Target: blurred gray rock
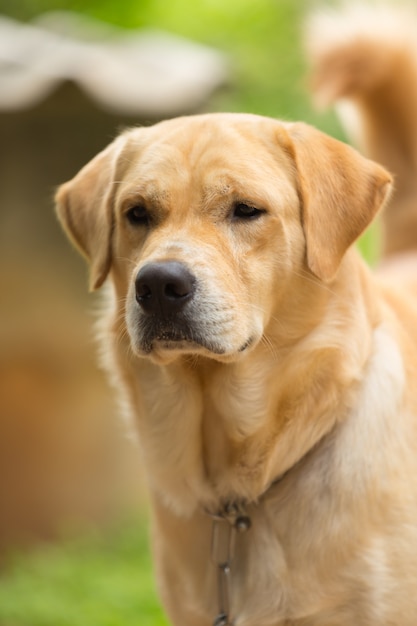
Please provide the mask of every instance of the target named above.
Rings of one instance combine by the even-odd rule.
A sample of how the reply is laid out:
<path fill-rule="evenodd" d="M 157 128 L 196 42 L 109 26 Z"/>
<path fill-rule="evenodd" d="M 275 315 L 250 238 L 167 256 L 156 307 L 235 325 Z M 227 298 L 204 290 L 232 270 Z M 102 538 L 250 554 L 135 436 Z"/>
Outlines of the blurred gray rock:
<path fill-rule="evenodd" d="M 218 87 L 226 82 L 228 73 L 227 64 L 223 55 L 208 47 L 166 33 L 153 30 L 127 30 L 114 27 L 68 12 L 53 12 L 42 16 L 30 24 L 25 24 L 0 16 L 0 111 L 30 108 L 42 101 L 64 81 L 73 81 L 105 111 L 155 119 L 172 116 L 198 109 Z"/>

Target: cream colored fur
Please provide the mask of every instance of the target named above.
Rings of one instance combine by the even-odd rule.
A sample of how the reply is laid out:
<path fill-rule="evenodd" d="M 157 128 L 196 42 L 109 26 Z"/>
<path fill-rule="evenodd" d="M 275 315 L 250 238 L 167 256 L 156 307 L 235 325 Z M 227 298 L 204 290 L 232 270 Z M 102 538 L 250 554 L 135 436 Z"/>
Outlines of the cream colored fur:
<path fill-rule="evenodd" d="M 227 501 L 243 501 L 252 520 L 252 530 L 238 537 L 232 572 L 231 605 L 234 626 L 416 626 L 417 603 L 417 299 L 396 274 L 395 282 L 373 275 L 351 246 L 389 196 L 390 174 L 348 147 L 303 124 L 287 124 L 255 116 L 219 114 L 182 118 L 125 133 L 57 192 L 58 214 L 71 239 L 91 263 L 91 286 L 98 287 L 107 279 L 106 312 L 102 324 L 107 364 L 137 426 L 152 499 L 154 548 L 158 584 L 167 613 L 175 626 L 210 626 L 217 612 L 216 574 L 210 560 L 211 521 L 205 510 L 216 511 Z M 145 330 L 148 317 L 136 300 L 134 282 L 138 271 L 150 263 L 174 260 L 191 270 L 198 286 L 186 309 L 191 330 L 175 335 L 175 319 L 149 336 Z M 236 218 L 236 202 L 261 210 L 253 219 Z M 147 221 L 132 224 L 128 217 L 134 206 L 146 211 Z M 398 186 L 388 211 L 393 211 L 401 190 Z M 389 122 L 384 118 L 379 133 L 389 133 Z M 404 112 L 399 98 L 396 117 Z"/>

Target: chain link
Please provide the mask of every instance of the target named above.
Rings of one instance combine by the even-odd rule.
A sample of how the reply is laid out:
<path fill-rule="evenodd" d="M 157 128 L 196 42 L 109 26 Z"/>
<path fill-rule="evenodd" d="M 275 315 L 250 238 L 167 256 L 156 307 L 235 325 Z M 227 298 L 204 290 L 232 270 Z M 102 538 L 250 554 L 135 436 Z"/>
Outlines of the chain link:
<path fill-rule="evenodd" d="M 251 520 L 246 514 L 242 506 L 235 503 L 227 503 L 221 512 L 214 514 L 209 513 L 213 520 L 211 543 L 211 559 L 217 570 L 218 602 L 218 614 L 213 623 L 213 626 L 233 626 L 230 616 L 230 589 L 231 567 L 234 558 L 236 539 L 236 532 L 245 532 L 251 527 Z"/>

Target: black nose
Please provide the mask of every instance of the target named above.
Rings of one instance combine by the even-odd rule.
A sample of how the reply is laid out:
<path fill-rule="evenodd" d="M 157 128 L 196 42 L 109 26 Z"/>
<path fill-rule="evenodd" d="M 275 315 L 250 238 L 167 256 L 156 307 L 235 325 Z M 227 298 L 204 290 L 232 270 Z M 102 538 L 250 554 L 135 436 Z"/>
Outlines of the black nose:
<path fill-rule="evenodd" d="M 149 263 L 142 267 L 135 279 L 136 297 L 137 301 L 146 313 L 167 317 L 176 313 L 182 309 L 188 301 L 192 298 L 195 284 L 195 278 L 185 265 L 176 261 L 163 261 Z"/>

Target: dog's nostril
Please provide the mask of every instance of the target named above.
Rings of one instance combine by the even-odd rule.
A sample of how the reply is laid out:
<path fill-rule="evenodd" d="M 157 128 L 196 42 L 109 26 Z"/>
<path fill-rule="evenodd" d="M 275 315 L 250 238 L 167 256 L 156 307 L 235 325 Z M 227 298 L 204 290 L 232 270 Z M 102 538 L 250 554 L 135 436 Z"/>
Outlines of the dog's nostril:
<path fill-rule="evenodd" d="M 165 295 L 169 298 L 181 298 L 186 296 L 190 291 L 191 286 L 188 281 L 181 280 L 175 283 L 170 283 L 166 285 L 165 290 Z"/>
<path fill-rule="evenodd" d="M 187 269 L 187 273 L 181 274 L 176 276 L 175 282 L 167 283 L 165 287 L 165 294 L 167 298 L 184 298 L 192 291 L 193 285 L 191 274 L 189 274 Z"/>
<path fill-rule="evenodd" d="M 177 312 L 183 308 L 187 302 L 191 299 L 194 292 L 195 278 L 184 264 L 174 261 L 166 261 L 162 262 L 156 262 L 147 264 L 138 272 L 135 283 L 136 295 L 136 300 L 145 312 L 157 315 L 168 316 Z"/>
<path fill-rule="evenodd" d="M 136 283 L 136 294 L 137 298 L 141 299 L 143 298 L 147 298 L 151 297 L 152 293 L 150 288 L 147 284 L 141 283 Z"/>

